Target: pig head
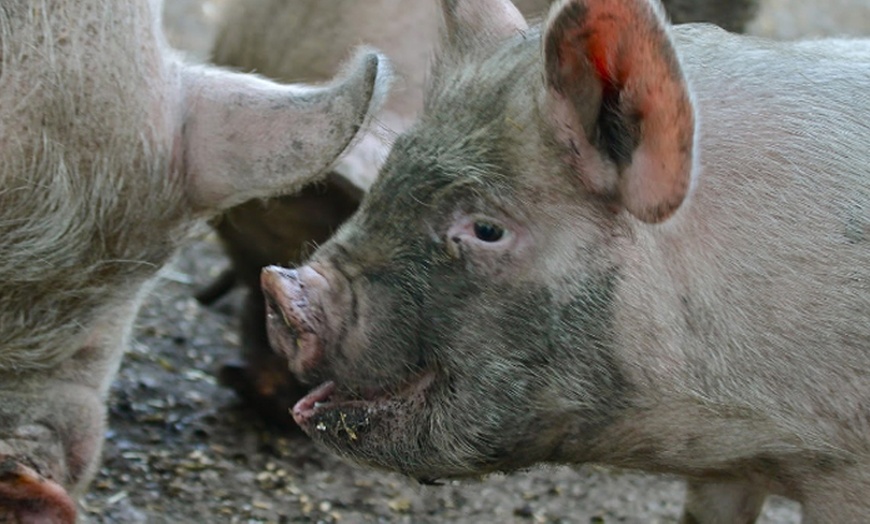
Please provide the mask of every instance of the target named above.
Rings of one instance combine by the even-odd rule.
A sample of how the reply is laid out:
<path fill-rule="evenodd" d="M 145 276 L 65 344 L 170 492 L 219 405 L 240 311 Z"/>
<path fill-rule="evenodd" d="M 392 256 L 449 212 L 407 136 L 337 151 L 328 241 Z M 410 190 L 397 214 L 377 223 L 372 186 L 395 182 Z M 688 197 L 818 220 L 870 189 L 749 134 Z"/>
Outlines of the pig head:
<path fill-rule="evenodd" d="M 542 28 L 530 28 L 508 1 L 443 1 L 448 42 L 433 70 L 422 119 L 399 138 L 359 212 L 300 269 L 267 268 L 262 276 L 271 342 L 289 357 L 293 371 L 317 387 L 294 407 L 294 418 L 311 436 L 339 454 L 368 465 L 399 471 L 424 481 L 521 469 L 541 463 L 577 464 L 589 461 L 684 475 L 699 485 L 688 507 L 685 522 L 752 522 L 770 491 L 802 501 L 808 522 L 858 521 L 870 511 L 865 494 L 870 490 L 870 322 L 870 185 L 868 148 L 870 41 L 770 42 L 742 37 L 705 25 L 669 26 L 657 1 L 574 0 L 557 3 Z M 709 487 L 727 502 L 724 520 L 704 498 Z"/>
<path fill-rule="evenodd" d="M 335 80 L 321 86 L 279 85 L 260 78 L 187 63 L 166 45 L 160 29 L 161 2 L 98 0 L 35 2 L 12 0 L 0 7 L 0 287 L 0 521 L 71 522 L 75 517 L 74 497 L 83 492 L 97 462 L 103 434 L 106 391 L 120 361 L 138 305 L 151 280 L 176 249 L 204 220 L 242 201 L 291 192 L 320 176 L 352 141 L 385 94 L 386 64 L 375 52 L 361 51 Z"/>
<path fill-rule="evenodd" d="M 331 0 L 327 5 L 319 0 L 236 0 L 228 4 L 212 56 L 216 64 L 254 71 L 280 81 L 329 78 L 352 47 L 363 41 L 387 53 L 395 70 L 397 86 L 390 93 L 371 127 L 337 162 L 326 182 L 307 187 L 302 192 L 263 202 L 250 202 L 234 207 L 213 223 L 233 267 L 196 296 L 205 304 L 217 299 L 239 282 L 249 288 L 241 315 L 242 348 L 240 358 L 229 361 L 220 371 L 221 382 L 234 388 L 253 408 L 275 423 L 292 424 L 286 408 L 300 398 L 303 390 L 288 372 L 281 356 L 271 350 L 266 339 L 264 301 L 259 285 L 259 270 L 267 264 L 295 265 L 302 262 L 312 246 L 323 244 L 356 208 L 362 195 L 375 180 L 397 134 L 408 129 L 423 109 L 423 100 L 429 65 L 438 47 L 441 19 L 437 2 L 396 0 Z M 670 0 L 663 3 L 666 11 L 674 22 L 703 21 L 712 22 L 734 31 L 742 31 L 756 9 L 756 0 Z M 525 16 L 538 17 L 550 6 L 550 0 L 518 0 L 514 4 Z"/>

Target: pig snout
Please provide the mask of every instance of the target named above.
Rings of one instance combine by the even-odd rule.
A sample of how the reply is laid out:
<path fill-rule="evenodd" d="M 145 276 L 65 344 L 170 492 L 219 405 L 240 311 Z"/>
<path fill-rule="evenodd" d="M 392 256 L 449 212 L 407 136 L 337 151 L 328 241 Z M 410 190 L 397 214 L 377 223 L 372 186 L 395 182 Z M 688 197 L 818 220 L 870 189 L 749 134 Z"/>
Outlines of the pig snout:
<path fill-rule="evenodd" d="M 276 266 L 268 266 L 261 271 L 261 286 L 265 297 L 267 314 L 267 330 L 270 343 L 274 349 L 288 358 L 291 370 L 304 379 L 323 360 L 325 321 L 319 297 L 328 287 L 328 282 L 321 274 L 307 266 L 296 270 L 288 269 Z"/>

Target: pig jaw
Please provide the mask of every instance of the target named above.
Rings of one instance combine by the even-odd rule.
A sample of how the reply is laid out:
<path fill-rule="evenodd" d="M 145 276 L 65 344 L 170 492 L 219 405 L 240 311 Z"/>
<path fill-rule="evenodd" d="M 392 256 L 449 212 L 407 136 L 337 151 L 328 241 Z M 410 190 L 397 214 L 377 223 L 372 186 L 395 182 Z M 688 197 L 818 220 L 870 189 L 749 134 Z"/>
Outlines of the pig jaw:
<path fill-rule="evenodd" d="M 396 385 L 386 387 L 367 384 L 365 378 L 341 371 L 342 364 L 336 354 L 349 352 L 335 342 L 336 334 L 348 339 L 347 319 L 357 307 L 349 289 L 335 269 L 328 272 L 331 276 L 328 282 L 322 275 L 326 272 L 321 264 L 318 270 L 308 266 L 293 271 L 274 266 L 265 268 L 260 281 L 266 298 L 268 332 L 271 345 L 288 358 L 291 370 L 306 382 L 321 383 L 293 407 L 292 414 L 298 425 L 312 437 L 339 453 L 372 466 L 405 471 L 418 477 L 426 475 L 421 465 L 410 466 L 404 458 L 399 462 L 390 458 L 396 455 L 389 450 L 402 444 L 409 430 L 415 432 L 429 425 L 425 408 L 428 394 L 436 381 L 436 372 L 425 369 L 404 379 L 396 379 Z M 425 448 L 427 435 L 423 432 L 412 440 Z M 418 456 L 426 456 L 422 449 Z M 333 375 L 337 381 L 328 380 Z"/>
<path fill-rule="evenodd" d="M 353 385 L 326 380 L 297 402 L 292 411 L 293 418 L 299 426 L 316 440 L 351 458 L 362 461 L 371 466 L 419 472 L 420 466 L 409 468 L 407 464 L 387 460 L 389 447 L 400 445 L 408 428 L 426 428 L 424 412 L 427 392 L 435 381 L 435 372 L 424 371 L 405 380 L 400 386 L 388 388 L 367 387 L 349 379 Z M 339 284 L 335 275 L 331 279 L 335 285 L 331 288 L 321 272 L 306 266 L 297 271 L 272 266 L 263 269 L 261 283 L 266 299 L 268 336 L 272 346 L 287 357 L 291 369 L 305 381 L 317 383 L 329 375 L 334 364 L 328 352 L 342 351 L 330 343 L 336 333 L 348 330 L 325 321 L 330 315 L 337 324 L 349 314 L 351 301 L 342 296 L 347 287 Z M 345 305 L 340 314 L 335 311 L 337 303 Z M 323 313 L 328 309 L 326 303 L 332 306 L 332 315 Z M 417 443 L 426 438 L 416 438 Z"/>
<path fill-rule="evenodd" d="M 588 285 L 590 293 L 571 304 L 553 304 L 550 292 L 542 289 L 522 289 L 513 294 L 514 303 L 504 305 L 516 332 L 510 329 L 495 341 L 461 319 L 473 318 L 474 308 L 495 306 L 491 296 L 469 297 L 468 289 L 452 290 L 441 274 L 431 275 L 433 285 L 450 303 L 434 305 L 435 315 L 405 309 L 404 316 L 422 319 L 415 337 L 402 336 L 400 340 L 370 340 L 364 349 L 335 339 L 335 334 L 349 329 L 317 323 L 316 331 L 320 341 L 331 341 L 313 351 L 295 334 L 312 328 L 317 311 L 328 310 L 321 302 L 345 303 L 386 300 L 385 292 L 338 298 L 326 288 L 303 295 L 298 274 L 310 274 L 308 267 L 296 273 L 275 269 L 267 270 L 262 282 L 272 308 L 270 331 L 272 346 L 289 356 L 294 372 L 321 385 L 296 404 L 292 412 L 297 423 L 313 438 L 341 455 L 370 466 L 403 472 L 424 482 L 442 478 L 459 478 L 528 467 L 538 462 L 582 460 L 586 444 L 566 437 L 572 433 L 593 437 L 620 408 L 620 391 L 627 387 L 604 348 L 580 334 L 560 335 L 558 325 L 578 315 L 591 316 L 589 331 L 607 339 L 607 302 L 616 280 L 605 277 Z M 543 356 L 554 350 L 567 360 L 589 354 L 587 362 L 576 365 L 569 362 L 532 362 L 528 367 L 526 353 Z M 534 330 L 523 327 L 517 318 L 531 311 L 557 311 Z M 516 344 L 517 353 L 502 364 L 486 345 L 495 342 L 498 346 Z M 574 395 L 567 396 L 558 383 L 572 380 L 565 377 L 564 368 L 583 368 L 570 388 Z M 465 363 L 461 353 L 477 354 L 479 365 Z M 365 318 L 367 324 L 386 325 L 391 319 Z M 348 311 L 331 311 L 333 320 L 349 317 Z M 432 324 L 441 324 L 454 334 L 447 337 Z M 603 391 L 591 393 L 582 389 L 593 383 Z M 380 360 L 393 369 L 388 375 L 381 369 Z M 364 289 L 357 281 L 341 287 Z M 473 302 L 467 309 L 460 308 L 460 302 Z M 281 310 L 289 305 L 298 307 L 298 311 Z M 452 311 L 450 318 L 444 318 L 443 310 Z M 423 361 L 406 355 L 424 355 Z M 348 364 L 340 360 L 355 355 Z"/>
<path fill-rule="evenodd" d="M 406 438 L 409 429 L 412 433 L 428 426 L 425 410 L 428 395 L 436 378 L 434 372 L 425 372 L 407 383 L 396 391 L 371 393 L 367 396 L 348 396 L 339 392 L 335 382 L 329 381 L 316 388 L 296 404 L 292 411 L 294 419 L 306 432 L 318 441 L 350 458 L 365 462 L 371 466 L 405 471 L 418 478 L 436 475 L 421 465 L 410 466 L 405 459 L 401 461 L 390 460 L 391 454 L 389 450 Z M 421 446 L 425 441 L 425 435 L 418 434 L 416 441 Z"/>

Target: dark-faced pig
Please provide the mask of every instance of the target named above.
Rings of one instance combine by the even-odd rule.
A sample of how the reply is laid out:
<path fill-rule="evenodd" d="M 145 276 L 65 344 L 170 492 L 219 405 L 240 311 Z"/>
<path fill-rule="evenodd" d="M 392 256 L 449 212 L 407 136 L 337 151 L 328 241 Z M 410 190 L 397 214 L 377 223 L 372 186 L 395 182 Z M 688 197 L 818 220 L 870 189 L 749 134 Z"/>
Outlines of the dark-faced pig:
<path fill-rule="evenodd" d="M 808 522 L 862 522 L 870 511 L 870 185 L 870 40 L 826 40 L 780 43 L 734 35 L 708 25 L 669 26 L 657 1 L 577 0 L 557 3 L 542 28 L 529 28 L 505 0 L 445 1 L 448 43 L 433 70 L 422 120 L 398 138 L 379 178 L 353 218 L 299 270 L 268 268 L 261 279 L 268 298 L 270 338 L 305 381 L 321 384 L 294 407 L 294 418 L 311 436 L 336 452 L 364 464 L 399 471 L 424 481 L 521 469 L 541 463 L 574 464 L 592 462 L 684 475 L 692 481 L 685 522 L 752 522 L 768 492 L 802 501 Z"/>
<path fill-rule="evenodd" d="M 361 52 L 338 80 L 322 86 L 283 86 L 255 77 L 185 63 L 167 46 L 160 30 L 160 1 L 70 0 L 47 2 L 4 0 L 0 9 L 0 347 L 0 522 L 73 522 L 76 512 L 74 498 L 84 490 L 98 460 L 103 434 L 106 391 L 120 361 L 139 302 L 155 274 L 198 223 L 241 202 L 296 190 L 322 174 L 351 142 L 383 94 L 385 78 L 383 60 L 372 52 Z"/>
<path fill-rule="evenodd" d="M 436 1 L 376 0 L 334 0 L 326 4 L 317 0 L 238 0 L 227 6 L 212 58 L 218 64 L 259 73 L 280 81 L 329 79 L 352 48 L 362 41 L 384 51 L 395 65 L 398 87 L 391 91 L 375 125 L 336 164 L 329 178 L 296 194 L 270 200 L 249 202 L 231 209 L 213 223 L 230 259 L 233 267 L 197 296 L 208 304 L 240 282 L 248 288 L 241 315 L 242 357 L 221 368 L 221 382 L 234 388 L 252 406 L 273 422 L 291 424 L 286 408 L 300 398 L 304 391 L 286 369 L 285 360 L 270 349 L 266 338 L 264 302 L 259 285 L 259 269 L 268 264 L 294 265 L 300 263 L 313 245 L 321 245 L 356 208 L 359 200 L 375 179 L 398 133 L 405 131 L 422 111 L 424 90 L 429 65 L 438 48 L 441 19 Z M 755 11 L 756 0 L 670 0 L 664 4 L 668 14 L 675 22 L 708 21 L 741 32 Z M 519 0 L 516 7 L 527 17 L 541 17 L 551 0 Z"/>
<path fill-rule="evenodd" d="M 242 358 L 224 364 L 219 374 L 222 383 L 233 388 L 248 404 L 271 422 L 280 425 L 294 424 L 286 409 L 305 394 L 305 390 L 287 370 L 286 360 L 270 349 L 266 335 L 264 300 L 259 283 L 260 270 L 268 264 L 300 264 L 313 246 L 323 243 L 356 209 L 364 193 L 373 182 L 397 134 L 407 129 L 422 109 L 425 78 L 428 65 L 438 46 L 440 13 L 436 2 L 409 2 L 405 0 L 333 0 L 328 5 L 316 0 L 239 0 L 227 6 L 213 52 L 214 63 L 259 73 L 279 81 L 330 79 L 353 48 L 362 42 L 386 51 L 395 68 L 398 85 L 387 98 L 373 125 L 338 161 L 327 178 L 296 193 L 264 201 L 251 201 L 234 207 L 212 222 L 231 262 L 231 268 L 198 293 L 197 298 L 208 305 L 241 282 L 247 289 L 241 314 Z M 550 0 L 523 0 L 519 5 L 532 15 L 545 12 Z"/>

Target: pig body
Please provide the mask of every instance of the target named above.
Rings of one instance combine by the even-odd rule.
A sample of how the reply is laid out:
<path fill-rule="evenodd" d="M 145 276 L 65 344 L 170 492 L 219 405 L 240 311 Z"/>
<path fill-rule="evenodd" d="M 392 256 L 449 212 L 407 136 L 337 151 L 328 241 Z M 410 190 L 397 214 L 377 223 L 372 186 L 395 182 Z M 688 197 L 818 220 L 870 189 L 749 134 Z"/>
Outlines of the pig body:
<path fill-rule="evenodd" d="M 198 224 L 243 200 L 291 192 L 319 176 L 350 143 L 384 90 L 384 62 L 374 53 L 361 54 L 340 81 L 321 87 L 281 86 L 256 77 L 186 63 L 165 44 L 160 28 L 160 2 L 96 0 L 41 2 L 9 1 L 0 6 L 0 191 L 0 435 L 0 520 L 12 522 L 72 522 L 76 515 L 74 498 L 82 492 L 95 468 L 103 439 L 106 391 L 123 354 L 139 303 L 157 272 Z M 248 168 L 246 179 L 237 178 L 231 169 Z"/>
<path fill-rule="evenodd" d="M 397 80 L 374 126 L 334 165 L 334 172 L 326 181 L 301 193 L 273 199 L 267 203 L 251 202 L 233 208 L 213 223 L 231 261 L 232 270 L 198 295 L 204 303 L 212 302 L 239 281 L 249 289 L 241 315 L 242 339 L 242 360 L 229 362 L 220 371 L 221 382 L 232 387 L 255 408 L 275 423 L 292 423 L 285 407 L 300 398 L 302 389 L 289 373 L 280 371 L 284 364 L 267 343 L 262 293 L 259 288 L 259 269 L 270 264 L 300 264 L 312 247 L 323 243 L 351 214 L 364 193 L 374 181 L 397 135 L 407 129 L 422 111 L 427 72 L 439 46 L 442 18 L 436 1 L 377 0 L 362 2 L 351 0 L 331 1 L 328 6 L 314 0 L 245 0 L 229 4 L 212 54 L 215 63 L 261 74 L 279 81 L 317 81 L 331 77 L 353 47 L 363 42 L 387 53 L 395 67 Z M 670 0 L 664 6 L 674 22 L 712 21 L 732 31 L 742 31 L 755 12 L 758 3 L 751 0 Z M 551 0 L 520 0 L 515 5 L 526 17 L 541 18 Z"/>
<path fill-rule="evenodd" d="M 399 138 L 359 212 L 298 271 L 270 268 L 263 273 L 271 340 L 307 382 L 324 382 L 295 406 L 294 418 L 314 438 L 353 460 L 428 480 L 526 468 L 539 463 L 599 463 L 684 475 L 692 482 L 684 522 L 753 522 L 768 492 L 802 501 L 806 522 L 860 522 L 870 511 L 870 380 L 870 180 L 868 148 L 870 40 L 840 40 L 782 43 L 737 36 L 707 25 L 668 26 L 654 1 L 561 1 L 540 30 L 527 28 L 520 14 L 500 2 L 444 1 L 449 35 L 455 36 L 436 64 L 421 121 Z"/>

